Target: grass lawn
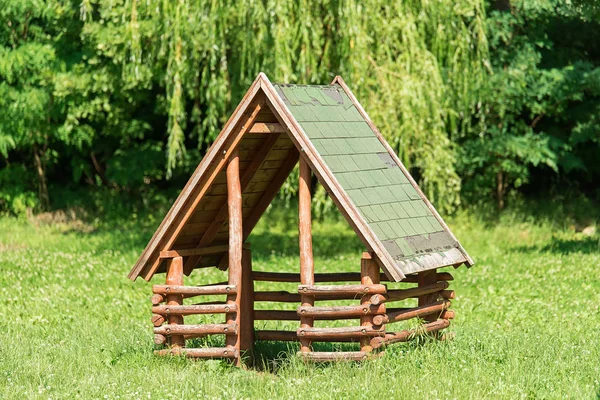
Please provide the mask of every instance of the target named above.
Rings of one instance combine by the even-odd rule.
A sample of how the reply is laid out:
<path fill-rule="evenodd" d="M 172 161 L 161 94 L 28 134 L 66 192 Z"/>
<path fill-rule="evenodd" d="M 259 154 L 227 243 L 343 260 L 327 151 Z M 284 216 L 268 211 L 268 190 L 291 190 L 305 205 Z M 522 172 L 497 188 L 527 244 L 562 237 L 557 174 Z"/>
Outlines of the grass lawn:
<path fill-rule="evenodd" d="M 600 398 L 600 245 L 598 236 L 587 236 L 550 223 L 539 224 L 506 218 L 489 225 L 474 217 L 462 216 L 450 222 L 451 228 L 475 260 L 475 267 L 455 269 L 451 288 L 458 294 L 452 305 L 457 315 L 449 330 L 457 334 L 453 341 L 398 344 L 390 347 L 382 358 L 358 364 L 348 363 L 305 365 L 292 356 L 297 347 L 280 343 L 261 344 L 257 350 L 262 360 L 251 370 L 235 369 L 218 360 L 201 361 L 154 357 L 149 303 L 151 284 L 143 281 L 130 282 L 126 276 L 159 220 L 145 217 L 122 224 L 101 225 L 91 232 L 79 223 L 39 225 L 7 218 L 0 220 L 0 399 L 45 398 L 303 398 L 392 398 L 510 398 Z M 296 228 L 292 220 L 263 221 L 251 239 L 255 270 L 298 271 Z M 343 223 L 315 224 L 316 271 L 359 271 L 360 244 Z M 225 275 L 213 268 L 194 272 L 188 283 L 217 282 Z M 279 325 L 296 329 L 295 322 Z M 269 285 L 293 290 L 293 286 Z"/>

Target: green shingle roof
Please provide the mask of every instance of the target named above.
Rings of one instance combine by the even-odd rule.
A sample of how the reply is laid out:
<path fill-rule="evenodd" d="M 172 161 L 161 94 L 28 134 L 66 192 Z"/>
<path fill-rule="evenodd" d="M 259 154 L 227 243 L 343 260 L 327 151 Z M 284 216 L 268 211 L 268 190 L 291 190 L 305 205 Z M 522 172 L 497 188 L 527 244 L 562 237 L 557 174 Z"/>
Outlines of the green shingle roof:
<path fill-rule="evenodd" d="M 306 134 L 336 179 L 382 244 L 405 274 L 415 272 L 405 270 L 403 260 L 416 260 L 417 256 L 442 252 L 461 247 L 429 207 L 404 172 L 394 160 L 342 87 L 336 84 L 323 86 L 285 85 L 273 85 L 284 103 Z"/>

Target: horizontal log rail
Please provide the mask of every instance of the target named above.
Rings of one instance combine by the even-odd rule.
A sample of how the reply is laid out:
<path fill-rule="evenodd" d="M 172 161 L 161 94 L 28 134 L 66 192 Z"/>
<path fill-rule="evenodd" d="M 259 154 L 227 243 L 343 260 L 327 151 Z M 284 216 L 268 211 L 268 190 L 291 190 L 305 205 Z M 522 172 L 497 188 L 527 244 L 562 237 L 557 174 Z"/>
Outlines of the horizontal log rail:
<path fill-rule="evenodd" d="M 451 303 L 448 301 L 442 301 L 429 305 L 413 308 L 406 308 L 388 309 L 385 314 L 373 316 L 373 324 L 378 325 L 402 321 L 414 318 L 420 318 L 424 316 L 435 314 L 441 315 L 444 310 L 450 307 Z"/>
<path fill-rule="evenodd" d="M 446 310 L 442 312 L 440 316 L 440 319 L 447 319 L 447 320 L 456 318 L 455 317 L 455 311 L 451 310 Z"/>
<path fill-rule="evenodd" d="M 371 297 L 370 302 L 375 305 L 385 303 L 391 301 L 398 301 L 421 296 L 424 295 L 440 292 L 448 287 L 448 282 L 438 282 L 433 284 L 420 287 L 405 289 L 390 290 L 385 294 L 376 294 Z"/>
<path fill-rule="evenodd" d="M 298 273 L 285 273 L 267 272 L 253 271 L 253 278 L 255 281 L 278 282 L 289 282 L 296 283 L 300 282 L 300 277 Z M 314 273 L 315 283 L 332 282 L 353 282 L 360 281 L 361 277 L 360 273 L 350 272 L 346 272 L 342 273 Z M 451 281 L 454 279 L 450 273 L 442 272 L 436 275 L 437 281 Z M 418 283 L 418 279 L 416 275 L 409 275 L 399 283 Z M 380 273 L 380 281 L 390 281 L 388 277 L 383 273 Z"/>
<path fill-rule="evenodd" d="M 372 285 L 327 285 L 329 286 L 321 285 L 298 285 L 298 293 L 305 295 L 339 294 L 356 295 L 363 294 L 384 294 L 387 290 L 386 286 L 381 284 L 376 284 Z"/>
<path fill-rule="evenodd" d="M 366 315 L 384 314 L 386 310 L 385 305 L 376 306 L 366 305 L 344 306 L 314 307 L 302 306 L 298 307 L 297 312 L 299 316 L 303 316 L 312 317 L 316 319 L 325 318 L 339 319 L 347 317 L 358 317 Z"/>
<path fill-rule="evenodd" d="M 231 346 L 220 348 L 178 348 L 178 347 L 170 349 L 156 350 L 154 354 L 164 356 L 169 355 L 180 356 L 180 355 L 188 357 L 197 358 L 237 358 L 239 355 L 238 351 L 235 347 Z"/>
<path fill-rule="evenodd" d="M 384 337 L 376 337 L 372 338 L 370 343 L 373 348 L 376 349 L 386 345 L 398 342 L 406 342 L 418 336 L 422 336 L 447 328 L 450 324 L 448 320 L 436 320 L 436 321 L 423 325 L 415 329 L 405 330 L 395 333 L 386 333 Z"/>
<path fill-rule="evenodd" d="M 367 326 L 359 326 L 357 327 L 325 328 L 299 328 L 297 331 L 297 335 L 302 338 L 308 338 L 316 340 L 321 339 L 330 338 L 334 339 L 342 337 L 348 338 L 352 337 L 356 338 L 378 336 L 382 336 L 386 333 L 384 329 L 377 329 Z"/>
<path fill-rule="evenodd" d="M 237 308 L 235 304 L 226 304 L 222 305 L 216 304 L 214 305 L 161 305 L 152 307 L 152 312 L 161 315 L 186 315 L 209 314 L 220 314 L 237 312 Z"/>
<path fill-rule="evenodd" d="M 169 324 L 154 328 L 154 333 L 168 336 L 173 335 L 177 335 L 196 334 L 200 335 L 217 334 L 236 335 L 238 331 L 238 328 L 236 324 L 207 324 L 185 325 L 174 325 Z"/>
<path fill-rule="evenodd" d="M 354 352 L 298 352 L 296 355 L 306 361 L 317 362 L 326 362 L 349 361 L 363 361 L 375 356 L 370 353 L 361 351 L 356 351 Z"/>
<path fill-rule="evenodd" d="M 296 293 L 292 293 L 285 291 L 256 291 L 254 297 L 254 301 L 267 302 L 297 303 L 301 302 L 301 295 Z M 336 300 L 358 300 L 361 298 L 361 294 L 349 293 L 323 293 L 315 296 L 315 300 L 327 300 L 331 301 Z"/>
<path fill-rule="evenodd" d="M 165 295 L 168 294 L 181 294 L 185 297 L 189 297 L 201 295 L 235 294 L 237 293 L 237 287 L 234 285 L 222 285 L 200 286 L 189 286 L 167 285 L 154 285 L 152 289 L 153 293 Z"/>

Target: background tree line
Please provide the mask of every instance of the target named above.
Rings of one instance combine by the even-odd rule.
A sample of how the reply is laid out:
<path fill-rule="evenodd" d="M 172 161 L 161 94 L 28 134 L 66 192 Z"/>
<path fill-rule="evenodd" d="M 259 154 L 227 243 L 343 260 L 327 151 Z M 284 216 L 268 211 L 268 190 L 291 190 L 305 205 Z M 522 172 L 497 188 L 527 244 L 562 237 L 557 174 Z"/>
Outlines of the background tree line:
<path fill-rule="evenodd" d="M 127 0 L 0 0 L 0 211 L 18 214 L 30 209 L 50 209 L 64 190 L 89 189 L 146 194 L 181 187 L 259 71 L 263 71 L 275 82 L 324 84 L 340 73 L 435 204 L 447 213 L 464 204 L 495 201 L 501 209 L 511 195 L 548 197 L 576 193 L 598 200 L 600 141 L 600 11 L 593 1 L 513 0 L 400 1 L 366 0 L 243 0 L 239 1 Z M 288 192 L 294 191 L 294 182 L 287 183 Z"/>

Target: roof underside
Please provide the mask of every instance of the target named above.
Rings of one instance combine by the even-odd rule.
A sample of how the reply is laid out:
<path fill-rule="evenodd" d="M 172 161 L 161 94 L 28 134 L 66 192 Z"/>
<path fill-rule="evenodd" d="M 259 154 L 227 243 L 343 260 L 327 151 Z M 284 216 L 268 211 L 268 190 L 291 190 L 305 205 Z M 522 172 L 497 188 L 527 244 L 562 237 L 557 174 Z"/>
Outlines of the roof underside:
<path fill-rule="evenodd" d="M 341 86 L 337 85 L 314 86 L 300 85 L 275 85 L 278 94 L 311 141 L 339 183 L 402 272 L 408 274 L 420 270 L 417 256 L 427 255 L 461 248 L 458 243 L 439 221 L 405 173 L 394 160 Z"/>

